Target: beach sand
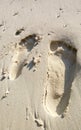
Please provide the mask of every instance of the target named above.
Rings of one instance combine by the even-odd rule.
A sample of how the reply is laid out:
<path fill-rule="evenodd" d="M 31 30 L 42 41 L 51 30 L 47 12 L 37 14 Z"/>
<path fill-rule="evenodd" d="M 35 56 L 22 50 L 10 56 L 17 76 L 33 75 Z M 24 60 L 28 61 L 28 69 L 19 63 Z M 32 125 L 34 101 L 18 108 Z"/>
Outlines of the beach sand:
<path fill-rule="evenodd" d="M 76 1 L 71 0 L 65 1 L 67 0 L 4 0 L 0 2 L 0 130 L 80 130 L 81 128 L 81 79 L 81 34 L 81 0 L 74 0 Z"/>

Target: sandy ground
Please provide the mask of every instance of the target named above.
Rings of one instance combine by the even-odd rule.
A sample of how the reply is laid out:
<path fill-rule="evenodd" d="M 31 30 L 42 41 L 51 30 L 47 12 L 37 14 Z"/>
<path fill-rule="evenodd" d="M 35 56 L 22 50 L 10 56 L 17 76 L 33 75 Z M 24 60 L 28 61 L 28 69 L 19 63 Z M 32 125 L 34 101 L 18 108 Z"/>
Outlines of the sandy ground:
<path fill-rule="evenodd" d="M 65 1 L 67 0 L 2 0 L 0 3 L 0 130 L 81 130 L 81 82 L 80 78 L 81 72 L 81 0 L 76 0 L 75 1 L 71 0 Z"/>

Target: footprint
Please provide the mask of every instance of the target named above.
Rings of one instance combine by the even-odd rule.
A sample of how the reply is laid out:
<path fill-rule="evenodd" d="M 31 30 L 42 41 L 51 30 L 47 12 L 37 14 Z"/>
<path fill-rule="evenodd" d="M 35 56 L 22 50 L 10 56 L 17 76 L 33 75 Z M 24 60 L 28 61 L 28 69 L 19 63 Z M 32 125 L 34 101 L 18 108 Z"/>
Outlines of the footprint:
<path fill-rule="evenodd" d="M 51 52 L 49 56 L 48 57 L 48 68 L 47 77 L 47 81 L 45 89 L 44 100 L 44 106 L 46 111 L 51 115 L 55 117 L 63 114 L 67 108 L 67 107 L 69 103 L 70 96 L 72 83 L 74 79 L 75 74 L 76 62 L 76 54 L 77 50 L 70 45 L 69 45 L 66 43 L 62 41 L 52 41 L 50 45 L 50 50 Z"/>
<path fill-rule="evenodd" d="M 11 53 L 13 53 L 13 55 L 9 69 L 9 79 L 12 80 L 16 79 L 21 73 L 22 69 L 24 65 L 25 63 L 26 65 L 27 57 L 28 55 L 33 48 L 33 47 L 37 45 L 37 44 L 40 39 L 38 38 L 40 37 L 35 34 L 32 35 L 30 35 L 21 40 L 21 42 L 20 43 L 15 45 L 14 50 L 15 51 Z"/>

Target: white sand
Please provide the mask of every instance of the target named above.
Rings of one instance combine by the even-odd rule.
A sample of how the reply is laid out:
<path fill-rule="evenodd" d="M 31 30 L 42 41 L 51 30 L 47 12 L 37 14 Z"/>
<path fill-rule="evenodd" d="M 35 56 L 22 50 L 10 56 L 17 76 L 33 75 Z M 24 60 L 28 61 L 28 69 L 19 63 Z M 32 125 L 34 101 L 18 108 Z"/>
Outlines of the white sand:
<path fill-rule="evenodd" d="M 67 0 L 2 0 L 0 3 L 0 130 L 80 130 L 81 128 L 81 79 L 80 81 L 81 75 L 81 30 L 81 0 L 74 0 L 76 1 L 71 0 L 65 1 Z"/>

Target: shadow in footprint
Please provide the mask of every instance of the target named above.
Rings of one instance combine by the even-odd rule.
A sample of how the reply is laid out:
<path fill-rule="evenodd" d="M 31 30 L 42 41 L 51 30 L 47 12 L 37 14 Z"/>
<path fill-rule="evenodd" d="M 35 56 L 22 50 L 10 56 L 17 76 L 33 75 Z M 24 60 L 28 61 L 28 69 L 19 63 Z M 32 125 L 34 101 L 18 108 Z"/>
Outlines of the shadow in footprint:
<path fill-rule="evenodd" d="M 52 41 L 50 45 L 50 49 L 53 53 L 53 55 L 49 56 L 48 63 L 49 76 L 48 79 L 48 84 L 46 88 L 47 94 L 45 98 L 45 104 L 47 109 L 49 113 L 53 115 L 53 116 L 60 115 L 65 112 L 66 109 L 69 103 L 70 96 L 71 92 L 72 83 L 74 79 L 75 75 L 76 65 L 76 58 L 77 50 L 70 45 L 69 45 L 63 41 Z"/>
<path fill-rule="evenodd" d="M 28 63 L 27 68 L 29 68 L 30 71 L 34 66 L 35 65 L 32 59 L 29 64 Z"/>
<path fill-rule="evenodd" d="M 21 40 L 22 41 L 18 44 L 20 45 L 24 45 L 27 49 L 27 51 L 31 51 L 33 48 L 34 47 L 38 44 L 39 39 L 36 34 L 31 34 L 33 35 L 30 35 Z"/>

